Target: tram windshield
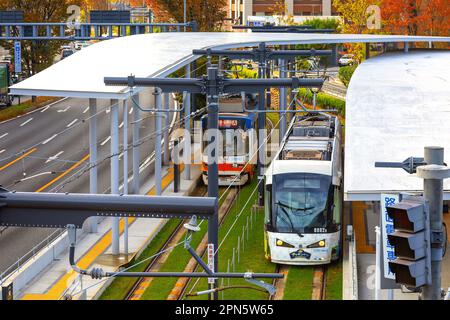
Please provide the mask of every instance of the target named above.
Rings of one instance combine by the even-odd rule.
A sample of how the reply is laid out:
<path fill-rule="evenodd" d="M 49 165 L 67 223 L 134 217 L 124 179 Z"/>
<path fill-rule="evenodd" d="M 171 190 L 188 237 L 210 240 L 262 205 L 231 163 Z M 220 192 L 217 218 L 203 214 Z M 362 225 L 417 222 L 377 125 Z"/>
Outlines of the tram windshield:
<path fill-rule="evenodd" d="M 222 156 L 234 157 L 237 156 L 246 156 L 249 152 L 249 136 L 245 128 L 245 119 L 226 119 L 219 118 L 219 155 Z M 208 136 L 206 132 L 205 132 L 202 146 L 203 150 L 203 154 L 210 152 L 211 147 L 208 148 L 209 144 Z"/>
<path fill-rule="evenodd" d="M 291 173 L 289 174 L 275 175 L 273 180 L 272 199 L 273 217 L 274 226 L 277 232 L 313 233 L 317 228 L 327 228 L 327 226 L 332 214 L 333 194 L 333 190 L 331 182 L 331 176 L 307 173 Z"/>

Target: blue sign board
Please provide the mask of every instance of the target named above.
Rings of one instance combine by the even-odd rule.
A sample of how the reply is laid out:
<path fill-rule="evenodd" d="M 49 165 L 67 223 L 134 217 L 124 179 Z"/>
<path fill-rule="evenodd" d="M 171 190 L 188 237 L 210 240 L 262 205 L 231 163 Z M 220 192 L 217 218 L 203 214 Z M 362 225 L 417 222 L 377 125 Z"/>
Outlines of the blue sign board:
<path fill-rule="evenodd" d="M 20 73 L 22 72 L 21 61 L 21 45 L 20 41 L 16 41 L 14 44 L 14 57 L 15 69 L 15 73 Z"/>

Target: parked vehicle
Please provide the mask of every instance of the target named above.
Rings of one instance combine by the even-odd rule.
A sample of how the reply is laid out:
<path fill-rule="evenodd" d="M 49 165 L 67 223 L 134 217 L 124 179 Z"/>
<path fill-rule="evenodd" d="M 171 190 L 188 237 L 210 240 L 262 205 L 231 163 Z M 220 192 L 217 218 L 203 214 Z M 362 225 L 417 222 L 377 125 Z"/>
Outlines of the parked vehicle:
<path fill-rule="evenodd" d="M 346 54 L 340 58 L 338 62 L 338 64 L 341 68 L 341 66 L 346 66 L 353 65 L 355 62 L 355 58 L 353 54 Z"/>

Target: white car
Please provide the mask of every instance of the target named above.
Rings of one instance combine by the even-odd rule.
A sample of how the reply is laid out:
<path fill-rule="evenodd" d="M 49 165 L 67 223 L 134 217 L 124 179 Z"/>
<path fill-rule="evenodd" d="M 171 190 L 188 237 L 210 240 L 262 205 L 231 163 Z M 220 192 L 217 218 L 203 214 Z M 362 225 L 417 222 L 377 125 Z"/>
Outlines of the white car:
<path fill-rule="evenodd" d="M 338 64 L 340 66 L 347 66 L 351 65 L 355 63 L 354 55 L 352 54 L 345 54 L 339 59 Z"/>

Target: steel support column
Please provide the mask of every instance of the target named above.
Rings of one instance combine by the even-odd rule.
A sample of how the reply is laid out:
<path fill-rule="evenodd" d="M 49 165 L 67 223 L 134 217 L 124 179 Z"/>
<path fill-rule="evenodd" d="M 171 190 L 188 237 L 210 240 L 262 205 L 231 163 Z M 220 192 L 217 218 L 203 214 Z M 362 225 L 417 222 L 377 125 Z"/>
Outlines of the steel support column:
<path fill-rule="evenodd" d="M 111 166 L 110 170 L 111 176 L 111 194 L 119 194 L 119 109 L 118 100 L 112 98 L 110 107 L 111 127 L 111 161 L 110 159 Z M 120 235 L 119 229 L 120 217 L 112 217 L 112 254 L 117 256 L 120 252 L 120 245 L 119 241 Z"/>
<path fill-rule="evenodd" d="M 126 195 L 128 194 L 128 136 L 128 101 L 124 99 L 123 104 L 123 147 L 124 151 L 123 156 L 123 189 L 122 193 Z M 128 227 L 129 229 L 128 221 L 128 217 L 124 217 L 124 246 L 124 254 L 128 256 Z"/>
<path fill-rule="evenodd" d="M 90 172 L 90 194 L 98 194 L 98 170 L 96 165 L 97 159 L 97 99 L 91 98 L 89 100 L 89 113 L 90 117 L 89 122 L 89 139 L 90 155 L 89 159 L 91 167 Z M 98 217 L 91 217 L 89 220 L 89 231 L 92 233 L 96 233 L 98 229 Z"/>
<path fill-rule="evenodd" d="M 287 127 L 287 122 L 286 113 L 281 111 L 285 111 L 287 106 L 287 98 L 286 89 L 285 87 L 281 87 L 279 91 L 279 101 L 280 115 L 279 134 L 279 138 L 280 144 L 286 133 Z M 280 78 L 286 78 L 286 67 L 287 69 L 286 60 L 284 59 L 280 59 L 279 62 L 280 74 Z"/>
<path fill-rule="evenodd" d="M 163 140 L 164 138 L 164 155 L 163 164 L 167 166 L 169 166 L 170 162 L 169 140 L 170 126 L 170 115 L 169 111 L 170 105 L 170 93 L 165 93 L 163 94 L 164 98 L 164 109 L 167 110 L 164 114 L 165 116 L 164 125 L 164 129 L 163 131 L 164 135 Z"/>
<path fill-rule="evenodd" d="M 132 157 L 133 165 L 133 194 L 140 194 L 140 181 L 139 177 L 140 157 L 140 146 L 137 146 L 137 144 L 140 139 L 140 111 L 138 107 L 133 103 L 133 150 Z M 139 105 L 139 94 L 133 95 L 133 100 Z"/>
<path fill-rule="evenodd" d="M 208 118 L 207 122 L 208 134 L 208 142 L 211 147 L 212 151 L 210 155 L 208 155 L 208 197 L 217 198 L 219 193 L 218 180 L 218 155 L 219 151 L 218 146 L 218 110 L 219 96 L 218 88 L 216 88 L 207 93 L 207 102 Z M 214 272 L 218 272 L 218 230 L 219 220 L 217 212 L 208 222 L 208 243 L 213 244 L 215 253 L 214 258 Z M 218 73 L 218 68 L 208 68 L 207 72 L 208 79 L 217 79 Z M 210 289 L 217 288 L 218 283 L 216 278 L 213 284 L 210 284 Z M 216 291 L 209 297 L 215 300 L 219 299 Z"/>
<path fill-rule="evenodd" d="M 185 137 L 184 156 L 184 176 L 185 180 L 191 180 L 191 164 L 190 166 L 191 160 L 191 120 L 190 116 L 191 110 L 191 94 L 188 92 L 184 92 L 183 95 L 184 100 L 183 103 L 186 118 L 185 123 L 185 131 L 189 137 Z M 191 67 L 189 63 L 186 67 L 186 78 L 190 78 Z"/>
<path fill-rule="evenodd" d="M 156 119 L 156 124 L 155 129 L 156 133 L 155 148 L 155 179 L 156 195 L 161 195 L 162 191 L 161 185 L 162 175 L 161 170 L 162 172 L 162 157 L 161 153 L 162 147 L 161 149 L 162 137 L 162 125 L 161 112 L 155 112 Z M 155 88 L 153 93 L 155 97 L 155 109 L 162 110 L 162 96 L 160 88 Z"/>
<path fill-rule="evenodd" d="M 265 130 L 266 114 L 263 112 L 259 112 L 257 117 L 258 133 L 258 147 L 259 149 L 257 159 L 258 190 L 258 204 L 263 207 L 264 203 L 264 185 L 261 181 L 263 180 L 264 173 L 265 155 L 266 157 L 264 140 L 265 136 Z M 262 111 L 266 109 L 266 89 L 260 89 L 258 96 L 258 110 Z M 266 61 L 260 61 L 258 68 L 258 78 L 265 78 L 266 74 Z"/>

